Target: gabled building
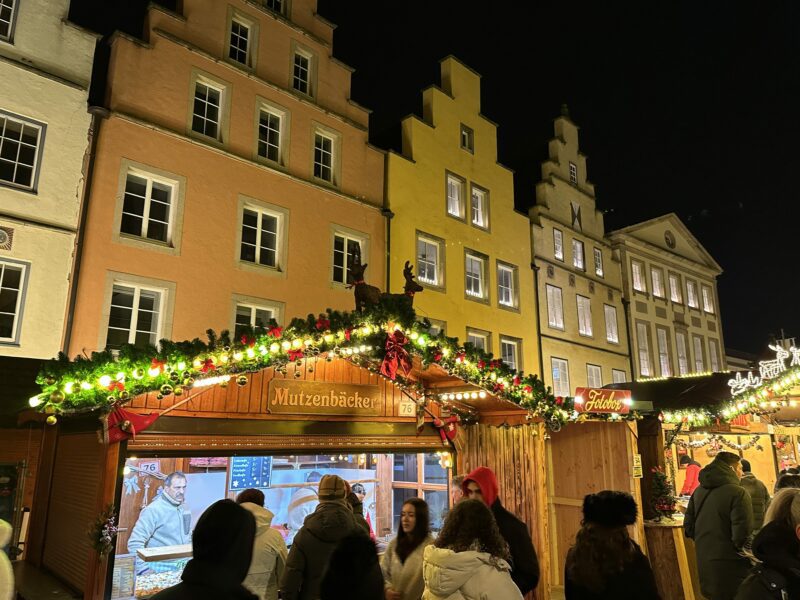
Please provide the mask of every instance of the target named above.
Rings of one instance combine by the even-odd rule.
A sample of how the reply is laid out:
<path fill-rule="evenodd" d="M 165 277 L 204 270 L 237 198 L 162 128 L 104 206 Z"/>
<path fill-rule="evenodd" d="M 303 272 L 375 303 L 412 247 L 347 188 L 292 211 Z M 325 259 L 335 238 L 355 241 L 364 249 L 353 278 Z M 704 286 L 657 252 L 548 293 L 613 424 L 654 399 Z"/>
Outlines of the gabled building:
<path fill-rule="evenodd" d="M 537 279 L 536 289 L 539 300 L 539 330 L 545 382 L 560 396 L 573 396 L 577 387 L 600 387 L 609 383 L 627 381 L 630 375 L 629 352 L 623 305 L 623 283 L 619 262 L 605 236 L 603 213 L 596 206 L 594 187 L 587 178 L 586 157 L 579 151 L 578 129 L 563 106 L 562 113 L 554 122 L 555 137 L 549 141 L 549 157 L 542 165 L 541 180 L 536 187 L 536 201 L 530 212 L 533 258 Z"/>

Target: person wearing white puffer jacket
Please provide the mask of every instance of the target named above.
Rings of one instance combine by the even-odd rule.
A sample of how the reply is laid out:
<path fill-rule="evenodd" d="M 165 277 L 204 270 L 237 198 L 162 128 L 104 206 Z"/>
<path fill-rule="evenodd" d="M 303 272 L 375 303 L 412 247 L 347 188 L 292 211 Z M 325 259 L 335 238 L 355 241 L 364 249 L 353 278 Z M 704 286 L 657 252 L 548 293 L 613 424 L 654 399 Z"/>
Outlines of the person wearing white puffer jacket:
<path fill-rule="evenodd" d="M 260 600 L 278 600 L 278 587 L 284 570 L 288 554 L 288 550 L 280 533 L 270 527 L 274 514 L 264 506 L 265 498 L 263 492 L 257 489 L 248 489 L 241 492 L 236 498 L 236 502 L 255 516 L 256 530 L 252 559 L 247 576 L 242 583 L 249 591 L 257 595 Z"/>
<path fill-rule="evenodd" d="M 450 512 L 436 541 L 425 549 L 423 556 L 423 576 L 425 583 L 424 600 L 522 600 L 522 595 L 510 576 L 509 553 L 508 547 L 501 535 L 491 512 L 482 501 L 469 499 L 459 502 Z"/>

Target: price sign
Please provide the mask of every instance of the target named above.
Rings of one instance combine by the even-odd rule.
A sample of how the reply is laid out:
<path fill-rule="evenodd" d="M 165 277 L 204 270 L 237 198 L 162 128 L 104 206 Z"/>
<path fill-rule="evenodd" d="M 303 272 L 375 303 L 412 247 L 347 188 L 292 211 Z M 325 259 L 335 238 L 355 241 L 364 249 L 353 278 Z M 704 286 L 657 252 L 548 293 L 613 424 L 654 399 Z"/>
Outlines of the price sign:
<path fill-rule="evenodd" d="M 233 457 L 231 461 L 230 482 L 229 489 L 233 491 L 241 490 L 249 488 L 270 488 L 272 464 L 272 456 L 265 456 L 263 457 Z"/>
<path fill-rule="evenodd" d="M 398 416 L 405 417 L 416 417 L 416 405 L 414 401 L 408 400 L 404 400 L 399 403 L 398 410 Z"/>
<path fill-rule="evenodd" d="M 632 474 L 633 478 L 639 478 L 639 479 L 643 478 L 643 474 L 642 459 L 640 454 L 633 454 L 633 465 Z"/>

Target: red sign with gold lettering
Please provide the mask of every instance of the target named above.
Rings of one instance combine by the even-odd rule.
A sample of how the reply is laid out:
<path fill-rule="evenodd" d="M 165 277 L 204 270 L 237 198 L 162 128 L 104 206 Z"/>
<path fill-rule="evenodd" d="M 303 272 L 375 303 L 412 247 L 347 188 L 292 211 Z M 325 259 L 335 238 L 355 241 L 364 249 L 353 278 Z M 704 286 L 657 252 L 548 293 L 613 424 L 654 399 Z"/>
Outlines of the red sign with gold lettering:
<path fill-rule="evenodd" d="M 632 395 L 630 390 L 605 389 L 589 388 L 576 388 L 575 409 L 578 412 L 589 413 L 615 413 L 623 415 L 629 413 L 632 402 Z"/>

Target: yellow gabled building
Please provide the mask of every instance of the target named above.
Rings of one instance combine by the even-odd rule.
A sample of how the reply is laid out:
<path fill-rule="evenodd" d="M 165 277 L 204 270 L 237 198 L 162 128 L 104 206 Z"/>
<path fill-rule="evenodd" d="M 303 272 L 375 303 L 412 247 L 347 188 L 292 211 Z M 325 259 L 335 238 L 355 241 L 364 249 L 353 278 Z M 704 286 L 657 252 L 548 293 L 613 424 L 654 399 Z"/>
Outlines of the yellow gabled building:
<path fill-rule="evenodd" d="M 513 171 L 497 162 L 496 124 L 480 113 L 480 75 L 451 56 L 441 62 L 441 87 L 431 86 L 423 90 L 423 117 L 409 116 L 402 121 L 402 153 L 388 153 L 386 179 L 386 207 L 393 215 L 389 222 L 389 281 L 392 292 L 400 292 L 404 285 L 404 261 L 413 262 L 416 279 L 425 289 L 413 299 L 419 318 L 426 317 L 447 334 L 485 349 L 521 371 L 539 373 L 535 296 L 531 261 L 529 218 L 514 210 Z"/>

